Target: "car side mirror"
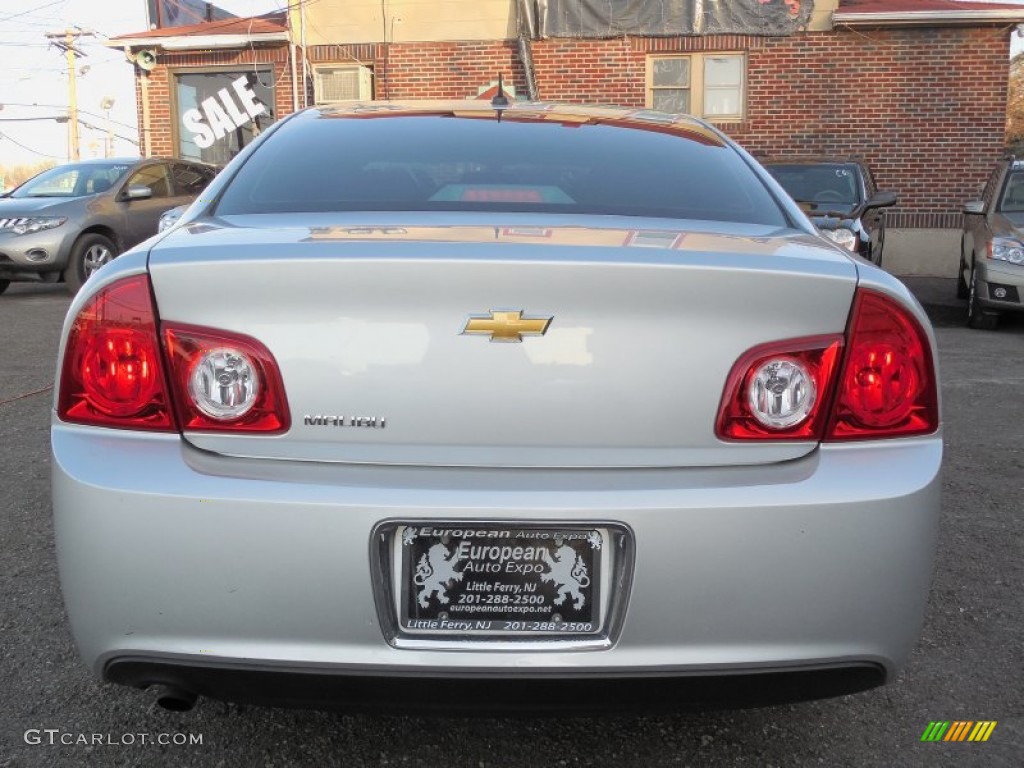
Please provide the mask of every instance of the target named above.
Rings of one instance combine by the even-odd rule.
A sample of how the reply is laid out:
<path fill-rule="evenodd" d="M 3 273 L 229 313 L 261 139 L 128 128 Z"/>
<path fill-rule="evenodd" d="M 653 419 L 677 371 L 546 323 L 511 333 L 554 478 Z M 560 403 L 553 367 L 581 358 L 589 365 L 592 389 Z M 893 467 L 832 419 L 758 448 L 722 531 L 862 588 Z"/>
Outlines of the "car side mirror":
<path fill-rule="evenodd" d="M 964 215 L 980 215 L 984 213 L 984 202 L 981 200 L 973 200 L 964 204 L 963 211 Z"/>
<path fill-rule="evenodd" d="M 147 186 L 139 184 L 128 185 L 125 195 L 125 199 L 130 200 L 148 199 L 152 197 L 152 190 Z"/>
<path fill-rule="evenodd" d="M 878 191 L 865 203 L 865 209 L 875 209 L 879 208 L 890 207 L 896 204 L 898 199 L 896 193 L 889 191 Z"/>

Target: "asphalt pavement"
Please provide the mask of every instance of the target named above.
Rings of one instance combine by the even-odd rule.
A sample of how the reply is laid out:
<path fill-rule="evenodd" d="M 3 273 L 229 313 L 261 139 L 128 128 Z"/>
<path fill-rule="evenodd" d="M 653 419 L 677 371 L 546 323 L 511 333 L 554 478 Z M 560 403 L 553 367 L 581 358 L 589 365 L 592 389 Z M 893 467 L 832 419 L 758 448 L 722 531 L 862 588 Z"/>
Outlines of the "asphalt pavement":
<path fill-rule="evenodd" d="M 941 534 L 933 588 L 923 632 L 907 667 L 892 685 L 853 696 L 765 709 L 659 715 L 574 718 L 456 719 L 370 716 L 239 706 L 203 700 L 192 713 L 178 714 L 157 709 L 147 693 L 97 682 L 77 659 L 58 586 L 49 495 L 48 426 L 56 345 L 69 300 L 58 285 L 14 285 L 0 299 L 0 609 L 0 766 L 206 766 L 247 768 L 301 765 L 499 768 L 601 766 L 1015 766 L 1024 765 L 1024 520 L 1022 498 L 1024 487 L 1024 319 L 1014 319 L 992 333 L 963 328 L 964 303 L 953 299 L 953 281 L 918 277 L 907 281 L 934 319 L 939 344 L 946 443 Z M 929 721 L 992 720 L 998 723 L 986 743 L 920 742 Z"/>

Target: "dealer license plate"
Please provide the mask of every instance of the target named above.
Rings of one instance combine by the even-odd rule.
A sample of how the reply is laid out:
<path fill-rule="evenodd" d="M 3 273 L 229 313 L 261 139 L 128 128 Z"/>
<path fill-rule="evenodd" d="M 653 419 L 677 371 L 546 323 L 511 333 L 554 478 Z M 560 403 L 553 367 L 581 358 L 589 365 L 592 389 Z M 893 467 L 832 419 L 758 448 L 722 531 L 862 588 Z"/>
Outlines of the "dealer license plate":
<path fill-rule="evenodd" d="M 431 635 L 508 635 L 537 634 L 588 636 L 602 631 L 602 577 L 606 570 L 610 536 L 606 529 L 582 527 L 531 527 L 472 525 L 461 527 L 447 524 L 398 527 L 395 542 L 400 590 L 396 589 L 401 630 L 407 633 Z"/>

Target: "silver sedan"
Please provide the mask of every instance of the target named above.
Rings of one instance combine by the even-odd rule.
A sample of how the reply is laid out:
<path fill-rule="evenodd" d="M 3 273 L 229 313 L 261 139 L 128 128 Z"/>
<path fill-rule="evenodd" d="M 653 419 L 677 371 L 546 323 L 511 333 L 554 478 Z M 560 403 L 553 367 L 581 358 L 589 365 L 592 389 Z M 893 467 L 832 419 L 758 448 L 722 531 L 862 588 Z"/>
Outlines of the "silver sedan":
<path fill-rule="evenodd" d="M 649 111 L 480 102 L 309 109 L 276 124 L 235 159 L 177 225 L 104 270 L 74 299 L 64 328 L 52 428 L 54 510 L 62 585 L 73 630 L 86 664 L 104 680 L 155 690 L 163 706 L 187 710 L 198 697 L 395 710 L 558 709 L 778 701 L 855 692 L 892 680 L 917 638 L 927 598 L 936 538 L 942 450 L 934 337 L 922 309 L 896 279 L 827 243 L 769 175 L 723 134 L 699 120 Z"/>

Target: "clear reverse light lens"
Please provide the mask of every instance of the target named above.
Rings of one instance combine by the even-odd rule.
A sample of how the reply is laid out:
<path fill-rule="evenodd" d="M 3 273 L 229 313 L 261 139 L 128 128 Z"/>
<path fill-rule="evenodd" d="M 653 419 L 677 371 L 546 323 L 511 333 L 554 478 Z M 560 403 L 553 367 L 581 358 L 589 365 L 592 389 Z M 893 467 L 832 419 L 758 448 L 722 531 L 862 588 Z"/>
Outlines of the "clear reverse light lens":
<path fill-rule="evenodd" d="M 54 228 L 63 224 L 67 221 L 67 217 L 32 217 L 19 219 L 9 225 L 10 229 L 14 234 L 19 235 L 29 234 Z"/>
<path fill-rule="evenodd" d="M 825 237 L 845 248 L 849 250 L 855 250 L 857 243 L 857 236 L 852 230 L 845 228 L 838 228 L 836 229 L 828 229 L 820 230 Z"/>
<path fill-rule="evenodd" d="M 1014 264 L 1024 264 L 1024 247 L 1021 243 L 1011 240 L 995 239 L 991 242 L 990 251 L 991 258 L 1008 262 Z"/>
<path fill-rule="evenodd" d="M 797 425 L 806 419 L 813 409 L 817 395 L 815 382 L 809 371 L 798 361 L 788 358 L 779 358 L 767 361 L 758 367 L 751 378 L 748 388 L 748 405 L 755 419 L 766 427 L 774 429 L 784 429 Z"/>
<path fill-rule="evenodd" d="M 254 406 L 260 390 L 258 373 L 253 361 L 245 354 L 231 348 L 219 348 L 206 351 L 194 366 L 189 377 L 189 393 L 194 404 L 202 413 L 211 418 L 223 421 L 236 419 L 244 415 Z"/>

